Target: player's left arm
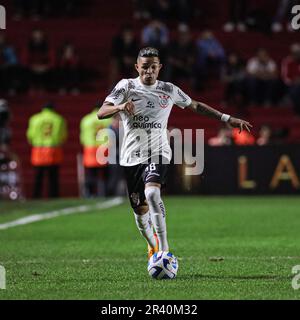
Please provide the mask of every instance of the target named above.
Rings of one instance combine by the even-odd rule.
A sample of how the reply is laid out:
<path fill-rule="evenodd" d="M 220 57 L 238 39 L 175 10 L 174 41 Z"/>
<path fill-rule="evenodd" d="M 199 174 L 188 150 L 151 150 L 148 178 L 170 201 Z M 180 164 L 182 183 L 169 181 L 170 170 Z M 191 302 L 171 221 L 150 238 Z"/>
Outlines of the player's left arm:
<path fill-rule="evenodd" d="M 202 102 L 192 100 L 191 104 L 186 108 L 188 108 L 197 113 L 206 116 L 220 120 L 226 122 L 231 126 L 235 128 L 239 128 L 241 133 L 242 130 L 246 130 L 250 132 L 250 128 L 253 126 L 250 123 L 246 121 L 241 119 L 235 118 L 227 114 L 222 113 L 219 111 Z"/>

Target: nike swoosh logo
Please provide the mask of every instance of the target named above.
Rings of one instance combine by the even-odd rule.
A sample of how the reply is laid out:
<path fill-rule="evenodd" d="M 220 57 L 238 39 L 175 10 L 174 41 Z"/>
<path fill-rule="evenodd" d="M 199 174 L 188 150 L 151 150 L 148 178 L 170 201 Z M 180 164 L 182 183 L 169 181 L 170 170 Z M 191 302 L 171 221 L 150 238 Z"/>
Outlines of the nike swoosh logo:
<path fill-rule="evenodd" d="M 139 99 L 132 99 L 132 102 L 138 101 L 142 100 L 138 98 Z"/>

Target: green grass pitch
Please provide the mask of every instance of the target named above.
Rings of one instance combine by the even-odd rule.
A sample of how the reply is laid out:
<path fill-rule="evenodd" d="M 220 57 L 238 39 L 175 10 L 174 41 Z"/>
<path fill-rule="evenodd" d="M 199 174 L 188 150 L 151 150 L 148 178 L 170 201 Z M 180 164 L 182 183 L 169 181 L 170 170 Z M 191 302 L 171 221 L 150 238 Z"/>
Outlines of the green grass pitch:
<path fill-rule="evenodd" d="M 300 291 L 292 288 L 292 267 L 300 263 L 300 197 L 207 197 L 165 197 L 169 243 L 171 251 L 179 258 L 179 269 L 177 278 L 173 280 L 153 280 L 147 274 L 146 243 L 137 230 L 128 202 L 114 208 L 65 216 L 16 227 L 0 231 L 0 264 L 6 268 L 6 290 L 0 290 L 0 299 L 165 299 L 300 299 Z M 94 204 L 97 200 L 85 200 L 66 199 L 55 201 L 30 201 L 23 203 L 1 202 L 0 224 L 28 215 L 84 204 Z"/>

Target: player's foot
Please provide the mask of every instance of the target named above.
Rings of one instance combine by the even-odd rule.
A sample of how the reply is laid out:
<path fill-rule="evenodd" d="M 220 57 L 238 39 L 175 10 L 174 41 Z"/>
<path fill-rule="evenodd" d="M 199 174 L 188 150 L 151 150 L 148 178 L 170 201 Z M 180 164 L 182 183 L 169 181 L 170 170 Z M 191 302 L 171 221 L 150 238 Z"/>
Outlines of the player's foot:
<path fill-rule="evenodd" d="M 152 247 L 148 244 L 148 261 L 152 256 L 153 254 L 159 251 L 159 245 L 158 238 L 156 233 L 154 233 L 155 241 L 156 239 L 156 244 L 154 248 Z"/>

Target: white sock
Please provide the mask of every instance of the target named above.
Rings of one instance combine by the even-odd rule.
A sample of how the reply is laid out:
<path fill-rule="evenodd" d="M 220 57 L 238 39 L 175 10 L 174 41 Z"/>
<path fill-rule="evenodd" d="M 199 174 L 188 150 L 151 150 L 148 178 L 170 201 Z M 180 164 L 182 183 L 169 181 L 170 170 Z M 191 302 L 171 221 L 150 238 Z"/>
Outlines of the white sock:
<path fill-rule="evenodd" d="M 156 243 L 153 230 L 151 221 L 149 211 L 145 214 L 141 215 L 134 213 L 136 222 L 136 224 L 141 234 L 152 248 L 155 247 Z"/>
<path fill-rule="evenodd" d="M 164 205 L 160 195 L 160 188 L 155 186 L 145 187 L 145 194 L 148 204 L 150 211 L 152 222 L 156 231 L 158 237 L 159 243 L 159 251 L 169 251 L 169 247 L 167 239 L 166 220 L 166 213 Z"/>

